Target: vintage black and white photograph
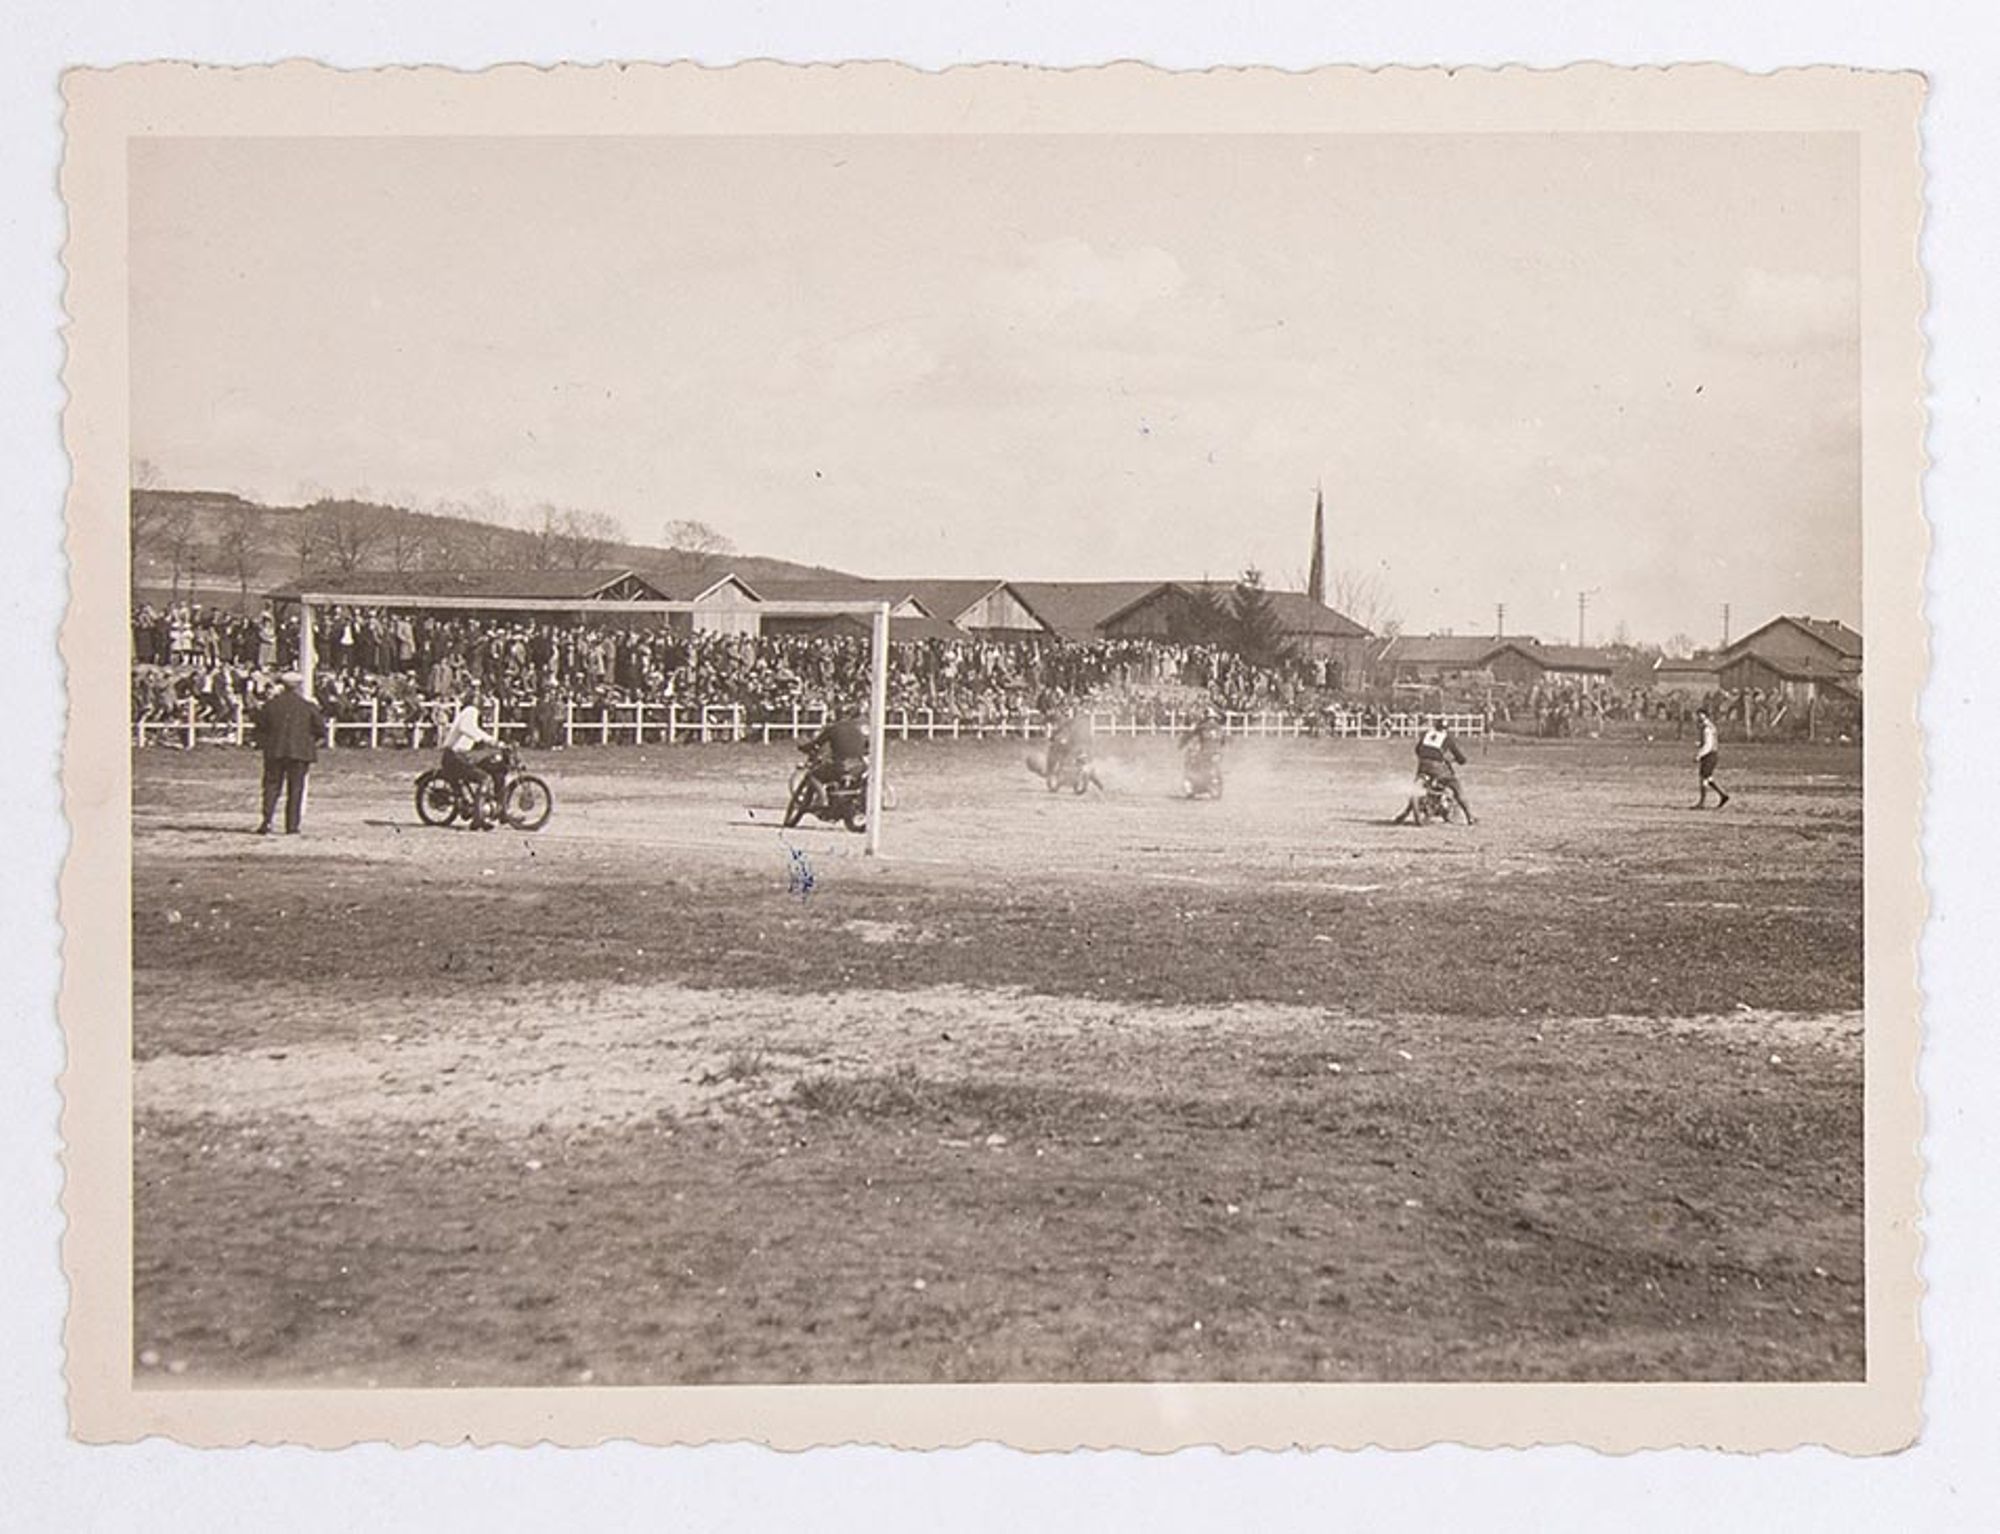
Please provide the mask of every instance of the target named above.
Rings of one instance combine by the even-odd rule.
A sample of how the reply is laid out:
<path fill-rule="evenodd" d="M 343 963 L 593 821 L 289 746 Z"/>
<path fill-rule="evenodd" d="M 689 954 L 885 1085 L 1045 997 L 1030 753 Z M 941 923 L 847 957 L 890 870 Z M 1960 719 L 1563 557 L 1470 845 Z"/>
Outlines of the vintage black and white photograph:
<path fill-rule="evenodd" d="M 1872 1378 L 1867 1041 L 1914 1025 L 1914 997 L 1873 993 L 1864 861 L 1872 733 L 1911 705 L 1874 676 L 1876 640 L 1911 654 L 1916 607 L 1868 602 L 1863 135 L 1735 123 L 1695 130 L 1131 130 L 521 131 L 135 133 L 124 156 L 125 602 L 115 621 L 129 714 L 129 1379 L 147 1392 L 835 1385 L 1866 1383 Z"/>

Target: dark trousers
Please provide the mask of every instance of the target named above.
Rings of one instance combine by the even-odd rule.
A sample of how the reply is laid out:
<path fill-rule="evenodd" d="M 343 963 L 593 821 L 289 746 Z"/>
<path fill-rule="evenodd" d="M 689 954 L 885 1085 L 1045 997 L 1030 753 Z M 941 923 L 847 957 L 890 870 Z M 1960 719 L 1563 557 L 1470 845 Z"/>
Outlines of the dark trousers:
<path fill-rule="evenodd" d="M 293 759 L 265 758 L 262 781 L 262 825 L 267 828 L 271 825 L 280 794 L 285 797 L 285 816 L 284 827 L 287 832 L 299 832 L 304 804 L 309 762 Z"/>

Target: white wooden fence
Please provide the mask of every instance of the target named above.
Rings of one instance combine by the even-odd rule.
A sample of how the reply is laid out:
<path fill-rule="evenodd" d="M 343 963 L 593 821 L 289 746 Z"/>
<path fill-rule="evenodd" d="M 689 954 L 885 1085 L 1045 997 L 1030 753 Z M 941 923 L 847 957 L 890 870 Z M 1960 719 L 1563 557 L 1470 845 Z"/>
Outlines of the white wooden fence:
<path fill-rule="evenodd" d="M 662 744 L 795 740 L 815 736 L 831 719 L 825 710 L 792 708 L 786 716 L 751 720 L 742 705 L 669 703 L 567 704 L 559 728 L 563 745 Z M 1223 733 L 1234 738 L 1298 738 L 1313 735 L 1352 739 L 1410 738 L 1433 716 L 1419 713 L 1369 714 L 1339 709 L 1311 715 L 1282 710 L 1223 713 Z M 930 709 L 890 709 L 886 721 L 887 735 L 896 740 L 1035 738 L 1047 733 L 1048 719 L 1036 712 L 993 718 L 940 714 Z M 427 706 L 413 718 L 384 713 L 378 700 L 370 700 L 367 718 L 328 720 L 329 745 L 370 748 L 435 746 L 441 729 Z M 173 717 L 135 720 L 135 745 L 165 744 L 191 749 L 200 744 L 246 745 L 252 738 L 251 722 L 239 711 L 226 720 L 204 718 L 197 700 L 191 697 Z M 1142 718 L 1100 709 L 1089 714 L 1096 735 L 1109 738 L 1175 736 L 1197 723 L 1201 713 L 1173 711 Z M 532 726 L 526 717 L 502 715 L 495 707 L 488 712 L 486 727 L 502 739 L 527 737 Z M 1486 734 L 1485 717 L 1474 712 L 1441 715 L 1446 726 L 1462 738 Z"/>

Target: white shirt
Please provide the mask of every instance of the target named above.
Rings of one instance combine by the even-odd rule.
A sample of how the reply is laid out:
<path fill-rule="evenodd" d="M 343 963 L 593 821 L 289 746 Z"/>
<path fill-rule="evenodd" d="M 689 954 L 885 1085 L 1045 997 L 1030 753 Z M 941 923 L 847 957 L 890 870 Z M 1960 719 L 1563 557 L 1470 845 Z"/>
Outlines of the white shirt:
<path fill-rule="evenodd" d="M 1716 728 L 1712 720 L 1704 719 L 1700 722 L 1701 726 L 1700 742 L 1697 753 L 1698 757 L 1707 755 L 1718 750 L 1718 736 Z"/>
<path fill-rule="evenodd" d="M 441 744 L 443 750 L 462 752 L 474 745 L 484 743 L 497 744 L 495 737 L 484 730 L 479 721 L 479 714 L 476 705 L 468 703 L 458 709 L 447 728 Z"/>

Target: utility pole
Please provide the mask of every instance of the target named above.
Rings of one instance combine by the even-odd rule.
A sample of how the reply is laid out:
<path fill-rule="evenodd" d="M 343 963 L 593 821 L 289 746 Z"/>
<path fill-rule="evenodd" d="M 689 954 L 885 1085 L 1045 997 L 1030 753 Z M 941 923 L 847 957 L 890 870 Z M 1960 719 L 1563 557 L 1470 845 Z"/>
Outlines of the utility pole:
<path fill-rule="evenodd" d="M 1730 643 L 1731 631 L 1731 604 L 1725 601 L 1721 606 L 1721 648 L 1726 649 Z"/>
<path fill-rule="evenodd" d="M 1505 637 L 1505 626 L 1506 604 L 1502 602 L 1495 605 L 1496 618 L 1494 634 L 1495 639 Z"/>
<path fill-rule="evenodd" d="M 1579 591 L 1577 599 L 1578 605 L 1578 648 L 1587 646 L 1587 612 L 1590 599 L 1594 593 L 1590 591 Z"/>

